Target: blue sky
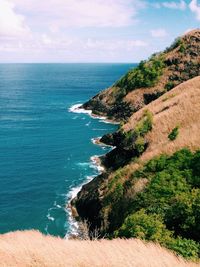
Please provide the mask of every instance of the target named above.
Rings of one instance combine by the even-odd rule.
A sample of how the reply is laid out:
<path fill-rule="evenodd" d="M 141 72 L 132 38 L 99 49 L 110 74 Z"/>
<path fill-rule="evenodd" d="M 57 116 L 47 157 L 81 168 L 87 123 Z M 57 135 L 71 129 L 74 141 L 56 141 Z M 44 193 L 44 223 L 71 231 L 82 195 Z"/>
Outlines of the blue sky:
<path fill-rule="evenodd" d="M 0 0 L 0 62 L 137 62 L 150 56 L 152 53 L 160 51 L 170 44 L 176 37 L 181 35 L 188 31 L 196 28 L 200 28 L 200 0 L 179 0 L 175 1 L 143 0 L 34 0 Z"/>

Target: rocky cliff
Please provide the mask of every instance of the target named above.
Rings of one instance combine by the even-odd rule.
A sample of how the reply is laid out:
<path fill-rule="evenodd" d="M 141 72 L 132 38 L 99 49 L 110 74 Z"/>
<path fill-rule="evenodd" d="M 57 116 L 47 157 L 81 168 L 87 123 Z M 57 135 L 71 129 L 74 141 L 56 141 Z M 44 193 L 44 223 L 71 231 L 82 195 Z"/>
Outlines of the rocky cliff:
<path fill-rule="evenodd" d="M 82 106 L 87 109 L 92 109 L 93 113 L 104 115 L 122 122 L 118 131 L 102 137 L 101 141 L 117 147 L 102 158 L 102 162 L 106 168 L 105 172 L 83 187 L 72 203 L 76 208 L 80 219 L 88 221 L 91 234 L 97 228 L 101 236 L 118 237 L 136 237 L 157 242 L 188 258 L 195 259 L 199 258 L 200 248 L 199 244 L 200 238 L 199 215 L 196 211 L 200 198 L 200 178 L 199 173 L 200 159 L 198 149 L 200 149 L 200 124 L 199 120 L 200 106 L 200 30 L 195 30 L 175 40 L 172 46 L 161 53 L 154 55 L 147 61 L 141 62 L 137 68 L 130 71 L 110 88 L 100 93 Z M 178 214 L 177 210 L 182 209 L 184 214 Z M 177 205 L 171 208 L 174 201 Z"/>
<path fill-rule="evenodd" d="M 161 95 L 183 82 L 196 76 L 200 75 L 200 30 L 193 30 L 185 35 L 176 39 L 172 45 L 164 51 L 153 55 L 146 61 L 141 62 L 137 68 L 131 70 L 111 87 L 99 93 L 82 106 L 86 109 L 91 109 L 94 114 L 105 115 L 110 118 L 113 118 L 120 121 L 129 118 L 131 114 L 157 98 Z"/>

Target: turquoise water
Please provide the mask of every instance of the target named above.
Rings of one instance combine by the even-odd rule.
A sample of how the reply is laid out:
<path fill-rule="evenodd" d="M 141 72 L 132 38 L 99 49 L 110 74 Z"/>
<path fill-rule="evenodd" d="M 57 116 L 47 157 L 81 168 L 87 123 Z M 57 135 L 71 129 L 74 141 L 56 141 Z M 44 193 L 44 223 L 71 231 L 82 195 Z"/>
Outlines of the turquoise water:
<path fill-rule="evenodd" d="M 70 230 L 69 217 L 66 208 L 66 204 L 70 197 L 73 188 L 79 186 L 89 177 L 96 175 L 98 171 L 89 158 L 94 155 L 100 155 L 106 152 L 109 148 L 96 146 L 91 141 L 91 139 L 115 130 L 117 125 L 105 124 L 102 120 L 93 119 L 86 114 L 78 114 L 69 112 L 69 108 L 73 105 L 84 102 L 99 91 L 109 86 L 134 65 L 128 64 L 0 64 L 0 71 L 0 233 L 17 230 L 28 229 L 37 229 L 43 232 L 63 237 Z"/>

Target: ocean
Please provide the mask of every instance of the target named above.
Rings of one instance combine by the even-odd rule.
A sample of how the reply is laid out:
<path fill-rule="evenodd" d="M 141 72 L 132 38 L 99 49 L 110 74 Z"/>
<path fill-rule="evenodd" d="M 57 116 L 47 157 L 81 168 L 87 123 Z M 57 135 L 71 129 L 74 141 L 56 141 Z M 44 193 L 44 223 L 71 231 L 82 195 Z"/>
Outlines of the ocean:
<path fill-rule="evenodd" d="M 93 144 L 92 138 L 99 137 L 106 133 L 115 131 L 118 126 L 106 123 L 101 119 L 95 119 L 84 113 L 73 113 L 71 107 L 78 104 L 83 103 L 103 89 L 111 85 L 135 64 L 0 64 L 0 233 L 18 230 L 36 229 L 46 234 L 64 237 L 70 232 L 74 231 L 67 207 L 68 202 L 82 184 L 96 175 L 99 171 L 91 159 L 92 156 L 105 154 L 110 148 Z"/>

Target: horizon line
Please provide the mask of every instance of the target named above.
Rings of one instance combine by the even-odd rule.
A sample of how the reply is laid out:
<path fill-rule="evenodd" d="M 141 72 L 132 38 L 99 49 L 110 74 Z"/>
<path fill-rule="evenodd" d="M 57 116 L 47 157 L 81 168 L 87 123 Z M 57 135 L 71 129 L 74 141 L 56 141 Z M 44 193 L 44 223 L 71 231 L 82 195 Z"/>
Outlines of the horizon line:
<path fill-rule="evenodd" d="M 140 62 L 0 62 L 0 64 L 137 64 Z"/>

